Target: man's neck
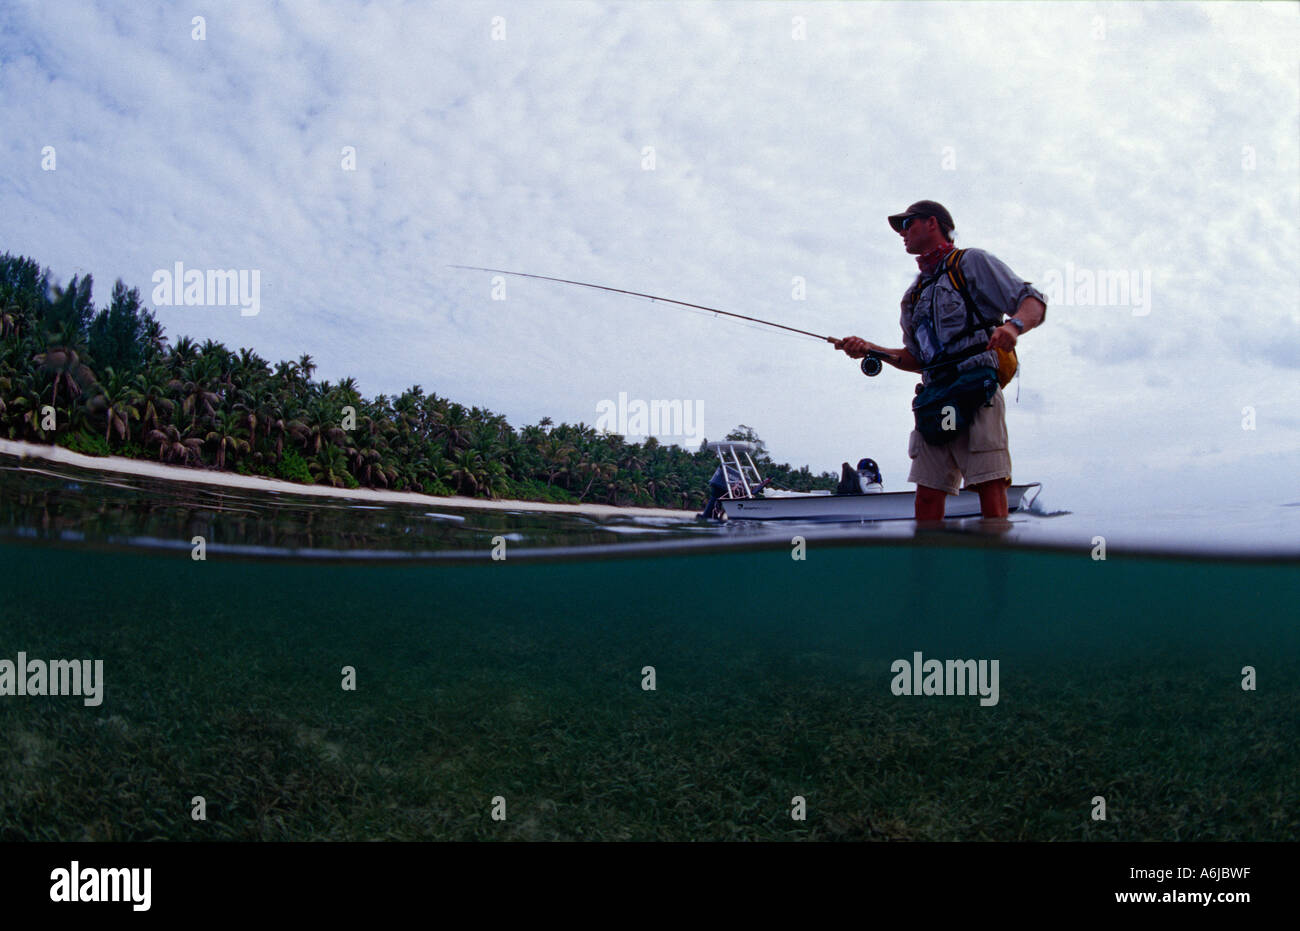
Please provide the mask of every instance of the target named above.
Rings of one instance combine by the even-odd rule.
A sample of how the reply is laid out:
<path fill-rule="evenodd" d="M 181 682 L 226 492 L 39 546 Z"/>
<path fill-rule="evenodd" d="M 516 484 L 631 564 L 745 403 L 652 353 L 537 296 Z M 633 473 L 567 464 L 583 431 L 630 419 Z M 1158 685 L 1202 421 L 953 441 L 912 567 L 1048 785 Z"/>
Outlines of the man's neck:
<path fill-rule="evenodd" d="M 916 257 L 917 264 L 923 274 L 930 274 L 954 248 L 954 243 L 944 241 L 934 248 Z"/>

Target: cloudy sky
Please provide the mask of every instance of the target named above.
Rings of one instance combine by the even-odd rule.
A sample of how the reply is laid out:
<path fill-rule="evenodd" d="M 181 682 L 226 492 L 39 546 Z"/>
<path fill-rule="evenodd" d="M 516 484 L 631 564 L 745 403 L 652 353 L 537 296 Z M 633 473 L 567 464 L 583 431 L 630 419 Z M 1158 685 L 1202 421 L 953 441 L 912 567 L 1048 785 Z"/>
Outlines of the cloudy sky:
<path fill-rule="evenodd" d="M 777 459 L 822 470 L 868 455 L 878 459 L 890 488 L 904 488 L 913 378 L 890 369 L 874 380 L 826 345 L 601 292 L 512 278 L 494 301 L 492 276 L 446 266 L 481 265 L 584 280 L 763 317 L 821 333 L 899 345 L 898 303 L 916 268 L 883 218 L 922 197 L 944 202 L 956 218 L 958 245 L 986 248 L 1041 288 L 1057 282 L 1046 324 L 1021 341 L 1022 375 L 1006 392 L 1016 480 L 1045 483 L 1044 503 L 1078 512 L 1200 502 L 1204 489 L 1238 503 L 1300 500 L 1300 234 L 1300 5 L 1292 3 L 853 3 L 205 3 L 200 5 L 68 2 L 6 5 L 0 47 L 0 249 L 37 258 L 60 280 L 93 272 L 100 302 L 119 276 L 151 300 L 155 271 L 184 268 L 258 270 L 261 308 L 254 317 L 233 306 L 158 306 L 167 333 L 251 347 L 273 360 L 311 353 L 323 378 L 355 377 L 369 397 L 412 386 L 504 413 L 516 427 L 542 418 L 595 423 L 600 402 L 620 397 L 698 402 L 711 439 L 742 422 L 756 428 Z M 1116 306 L 1085 290 L 1094 277 L 1123 275 L 1141 286 Z"/>

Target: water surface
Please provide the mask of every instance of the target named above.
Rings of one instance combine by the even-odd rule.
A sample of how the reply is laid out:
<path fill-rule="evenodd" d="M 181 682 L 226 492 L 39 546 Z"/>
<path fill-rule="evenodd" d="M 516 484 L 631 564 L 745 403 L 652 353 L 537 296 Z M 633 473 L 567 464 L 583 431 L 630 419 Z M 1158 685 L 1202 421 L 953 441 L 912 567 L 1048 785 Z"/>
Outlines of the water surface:
<path fill-rule="evenodd" d="M 910 522 L 842 527 L 711 526 L 679 521 L 373 505 L 176 484 L 57 467 L 28 468 L 0 462 L 0 657 L 102 658 L 107 687 L 97 708 L 70 696 L 0 696 L 0 837 L 7 839 L 814 839 L 1291 840 L 1300 828 L 1300 635 L 1296 626 L 1300 560 L 1286 534 L 1300 509 L 1264 505 L 1209 541 L 1196 514 L 1098 523 L 1081 514 L 1016 517 L 1009 533 L 989 534 L 974 520 L 942 532 L 918 532 Z M 997 704 L 969 695 L 895 696 L 890 665 L 919 651 L 924 658 L 999 661 Z M 195 534 L 210 540 L 205 561 L 190 558 Z M 805 559 L 792 559 L 791 535 L 806 535 Z M 496 536 L 508 538 L 506 560 L 489 556 Z M 1107 559 L 1093 559 L 1096 534 L 1108 536 Z M 192 819 L 195 795 L 206 800 L 206 821 Z M 1245 666 L 1255 668 L 1256 689 L 1242 690 Z M 343 690 L 344 666 L 354 669 L 356 690 Z M 805 820 L 790 817 L 796 796 L 807 806 Z M 494 799 L 504 800 L 506 820 L 493 820 Z"/>

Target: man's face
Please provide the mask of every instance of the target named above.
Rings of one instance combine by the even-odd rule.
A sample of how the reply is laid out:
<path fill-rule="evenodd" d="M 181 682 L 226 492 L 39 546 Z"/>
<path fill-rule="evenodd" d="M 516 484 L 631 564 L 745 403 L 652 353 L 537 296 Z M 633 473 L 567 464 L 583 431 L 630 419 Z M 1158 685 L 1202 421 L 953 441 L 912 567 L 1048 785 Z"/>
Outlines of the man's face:
<path fill-rule="evenodd" d="M 943 240 L 937 219 L 930 217 L 914 217 L 904 220 L 905 229 L 900 232 L 906 252 L 913 255 L 921 255 L 939 246 Z"/>

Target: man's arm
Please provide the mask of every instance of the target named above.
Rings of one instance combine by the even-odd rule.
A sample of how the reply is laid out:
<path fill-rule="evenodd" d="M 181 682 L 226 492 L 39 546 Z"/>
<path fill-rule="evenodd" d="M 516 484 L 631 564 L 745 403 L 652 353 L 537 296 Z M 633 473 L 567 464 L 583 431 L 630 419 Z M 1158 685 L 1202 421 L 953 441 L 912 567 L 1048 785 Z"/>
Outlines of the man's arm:
<path fill-rule="evenodd" d="M 1028 296 L 1022 300 L 1011 318 L 1020 320 L 1024 325 L 1022 330 L 1008 321 L 993 331 L 987 349 L 1013 350 L 1019 335 L 1023 332 L 1027 332 L 1041 324 L 1045 318 L 1046 305 L 1036 297 Z"/>
<path fill-rule="evenodd" d="M 1023 330 L 1011 323 L 1004 323 L 994 331 L 987 348 L 1012 350 L 1019 335 L 1041 324 L 1045 318 L 1046 307 L 1043 295 L 1030 284 L 1015 274 L 1005 263 L 983 250 L 973 248 L 965 251 L 961 263 L 962 270 L 981 310 L 990 315 L 997 314 L 999 318 L 1005 307 L 1014 305 L 1015 309 L 1009 317 L 1024 324 Z"/>
<path fill-rule="evenodd" d="M 834 344 L 836 348 L 842 350 L 852 358 L 859 359 L 865 357 L 868 352 L 878 356 L 884 361 L 904 371 L 918 371 L 921 365 L 906 347 L 896 349 L 882 347 L 854 336 L 840 340 L 836 340 Z"/>

